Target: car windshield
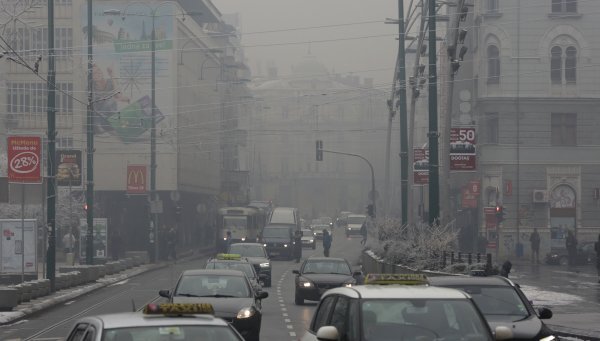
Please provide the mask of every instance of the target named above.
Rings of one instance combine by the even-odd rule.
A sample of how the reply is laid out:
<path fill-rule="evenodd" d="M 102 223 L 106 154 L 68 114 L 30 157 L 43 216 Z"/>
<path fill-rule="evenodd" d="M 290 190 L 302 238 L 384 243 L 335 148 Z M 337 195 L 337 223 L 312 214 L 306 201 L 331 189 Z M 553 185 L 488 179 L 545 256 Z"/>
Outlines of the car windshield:
<path fill-rule="evenodd" d="M 512 287 L 504 286 L 456 286 L 456 288 L 464 291 L 470 294 L 480 310 L 485 315 L 502 315 L 513 316 L 513 320 L 518 320 L 529 316 L 527 309 L 523 302 L 516 292 Z"/>
<path fill-rule="evenodd" d="M 315 274 L 338 274 L 351 275 L 351 269 L 345 261 L 313 260 L 311 261 L 307 261 L 305 264 L 302 272 L 308 274 L 312 273 Z"/>
<path fill-rule="evenodd" d="M 274 238 L 289 238 L 290 236 L 290 232 L 289 228 L 285 227 L 268 227 L 263 229 L 263 233 L 262 235 L 263 237 Z"/>
<path fill-rule="evenodd" d="M 270 223 L 292 224 L 295 224 L 294 214 L 293 211 L 282 210 L 278 210 L 276 209 L 272 214 L 270 221 Z"/>
<path fill-rule="evenodd" d="M 228 327 L 224 326 L 196 325 L 184 325 L 180 326 L 174 325 L 168 325 L 164 326 L 151 326 L 135 327 L 112 329 L 104 329 L 102 339 L 104 341 L 193 341 L 200 340 L 223 341 L 236 341 L 241 339 Z"/>
<path fill-rule="evenodd" d="M 302 231 L 302 235 L 304 236 L 308 236 L 312 237 L 313 235 L 313 234 L 312 230 L 308 229 L 303 229 Z"/>
<path fill-rule="evenodd" d="M 350 224 L 362 224 L 366 219 L 366 217 L 364 216 L 349 216 L 347 219 L 347 223 Z"/>
<path fill-rule="evenodd" d="M 229 253 L 235 254 L 239 254 L 243 257 L 266 257 L 264 249 L 261 245 L 234 244 L 232 244 L 229 249 Z"/>
<path fill-rule="evenodd" d="M 321 223 L 326 224 L 330 224 L 332 221 L 333 220 L 329 217 L 322 217 L 319 219 Z"/>
<path fill-rule="evenodd" d="M 247 220 L 246 217 L 242 216 L 224 216 L 223 218 L 224 222 L 224 226 L 226 229 L 235 230 L 242 230 L 246 229 L 247 224 Z"/>
<path fill-rule="evenodd" d="M 207 265 L 207 269 L 228 269 L 241 271 L 245 273 L 248 278 L 254 278 L 256 277 L 251 264 L 247 263 L 229 262 L 220 262 L 209 262 Z"/>
<path fill-rule="evenodd" d="M 173 296 L 198 297 L 250 297 L 250 290 L 245 277 L 225 275 L 213 275 L 203 274 L 201 275 L 191 275 L 183 276 L 178 284 Z"/>
<path fill-rule="evenodd" d="M 361 307 L 362 313 L 362 323 L 363 339 L 371 341 L 386 340 L 420 341 L 447 340 L 487 341 L 492 339 L 484 322 L 477 313 L 475 307 L 467 300 L 435 299 L 374 299 L 372 300 L 364 300 Z"/>

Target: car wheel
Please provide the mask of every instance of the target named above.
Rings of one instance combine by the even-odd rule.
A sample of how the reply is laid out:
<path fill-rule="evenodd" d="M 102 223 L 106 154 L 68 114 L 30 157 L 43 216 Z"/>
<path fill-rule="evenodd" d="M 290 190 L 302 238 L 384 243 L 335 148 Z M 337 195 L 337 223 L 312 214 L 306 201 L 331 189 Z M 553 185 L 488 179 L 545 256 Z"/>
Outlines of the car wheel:
<path fill-rule="evenodd" d="M 295 294 L 295 304 L 298 305 L 302 305 L 304 304 L 304 300 L 298 293 L 297 291 Z"/>
<path fill-rule="evenodd" d="M 561 256 L 559 259 L 559 265 L 568 265 L 568 257 L 564 256 Z"/>

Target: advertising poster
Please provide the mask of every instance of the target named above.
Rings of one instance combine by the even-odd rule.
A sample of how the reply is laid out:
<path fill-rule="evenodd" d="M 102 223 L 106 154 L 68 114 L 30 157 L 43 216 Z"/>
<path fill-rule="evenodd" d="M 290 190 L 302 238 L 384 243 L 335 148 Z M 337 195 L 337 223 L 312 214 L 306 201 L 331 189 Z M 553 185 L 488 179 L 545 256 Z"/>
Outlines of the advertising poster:
<path fill-rule="evenodd" d="M 93 237 L 94 259 L 107 259 L 108 242 L 107 218 L 93 218 Z M 87 224 L 87 219 L 80 219 L 80 259 L 86 259 L 86 246 Z"/>
<path fill-rule="evenodd" d="M 495 207 L 484 207 L 484 215 L 485 219 L 486 229 L 495 229 L 497 228 L 497 224 L 496 209 Z"/>
<path fill-rule="evenodd" d="M 173 87 L 176 81 L 176 75 L 169 71 L 176 62 L 173 49 L 174 25 L 174 6 L 157 6 L 160 2 L 146 2 L 132 3 L 112 1 L 104 1 L 94 4 L 93 18 L 94 30 L 93 38 L 94 48 L 93 82 L 94 86 L 94 108 L 97 114 L 94 118 L 94 132 L 100 148 L 130 152 L 146 150 L 150 136 L 151 119 L 152 115 L 151 94 L 152 66 L 151 62 L 152 40 L 152 28 L 155 27 L 156 39 L 154 46 L 156 57 L 155 65 L 156 95 L 156 104 L 155 119 L 157 130 L 168 127 L 166 115 L 175 111 L 175 101 Z M 86 7 L 82 6 L 83 46 L 87 48 L 87 36 L 88 32 Z M 157 144 L 162 145 L 159 135 Z"/>
<path fill-rule="evenodd" d="M 424 148 L 414 148 L 414 159 L 413 166 L 414 180 L 414 184 L 428 184 L 429 180 L 429 150 Z"/>
<path fill-rule="evenodd" d="M 56 186 L 77 187 L 82 187 L 82 154 L 81 150 L 57 150 L 56 155 L 57 168 L 56 171 Z"/>
<path fill-rule="evenodd" d="M 480 184 L 479 180 L 472 180 L 462 188 L 462 194 L 461 198 L 462 204 L 462 208 L 478 208 L 478 200 L 480 193 Z"/>
<path fill-rule="evenodd" d="M 147 189 L 147 167 L 144 165 L 127 165 L 126 183 L 126 190 L 128 194 L 145 194 Z"/>
<path fill-rule="evenodd" d="M 35 219 L 24 219 L 24 239 L 23 241 L 22 221 L 19 219 L 0 219 L 0 229 L 2 232 L 2 241 L 0 245 L 1 262 L 0 267 L 0 273 L 21 273 L 23 268 L 25 273 L 37 273 L 37 250 L 36 246 L 37 238 L 37 224 Z M 23 263 L 23 251 L 25 252 L 24 257 L 24 266 L 22 269 Z"/>
<path fill-rule="evenodd" d="M 476 171 L 476 132 L 475 127 L 458 127 L 456 128 L 451 128 L 450 137 L 450 171 Z"/>
<path fill-rule="evenodd" d="M 8 172 L 8 181 L 11 183 L 41 183 L 42 147 L 40 136 L 9 136 L 7 140 Z"/>

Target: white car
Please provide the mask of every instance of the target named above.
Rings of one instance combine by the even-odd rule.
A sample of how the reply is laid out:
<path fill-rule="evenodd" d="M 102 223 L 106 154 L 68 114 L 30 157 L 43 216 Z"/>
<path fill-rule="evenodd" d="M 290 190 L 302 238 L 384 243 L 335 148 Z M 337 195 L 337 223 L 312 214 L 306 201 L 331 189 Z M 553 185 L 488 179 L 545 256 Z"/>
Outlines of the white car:
<path fill-rule="evenodd" d="M 85 317 L 80 319 L 76 322 L 67 336 L 66 341 L 133 341 L 137 340 L 154 341 L 160 341 L 172 338 L 181 341 L 210 340 L 237 341 L 243 341 L 242 336 L 236 331 L 234 327 L 222 319 L 214 317 L 214 308 L 209 304 L 152 304 L 147 305 L 142 312 L 119 313 Z"/>
<path fill-rule="evenodd" d="M 512 332 L 508 327 L 498 326 L 493 334 L 484 318 L 469 295 L 459 290 L 429 286 L 414 275 L 403 276 L 384 274 L 382 275 L 367 275 L 365 281 L 372 284 L 336 288 L 327 291 L 321 298 L 308 330 L 302 337 L 302 341 L 330 340 L 383 341 L 391 340 L 414 341 L 432 341 L 436 340 L 455 341 L 469 340 L 476 341 L 504 340 L 512 338 Z M 374 276 L 382 276 L 380 281 Z M 395 284 L 404 283 L 414 285 Z"/>

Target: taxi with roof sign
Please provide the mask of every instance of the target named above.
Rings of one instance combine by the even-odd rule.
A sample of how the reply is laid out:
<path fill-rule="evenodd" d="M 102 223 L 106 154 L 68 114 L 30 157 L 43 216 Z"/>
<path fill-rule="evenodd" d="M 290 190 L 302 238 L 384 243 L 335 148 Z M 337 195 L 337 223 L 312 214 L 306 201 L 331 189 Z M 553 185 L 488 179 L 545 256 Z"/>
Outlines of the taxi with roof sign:
<path fill-rule="evenodd" d="M 261 306 L 261 300 L 268 297 L 268 293 L 263 291 L 254 291 L 246 275 L 242 272 L 237 270 L 197 269 L 195 270 L 187 270 L 182 273 L 175 286 L 174 290 L 159 290 L 159 296 L 168 298 L 170 303 L 211 303 L 214 309 L 214 315 L 223 319 L 233 325 L 246 341 L 259 341 L 262 317 Z"/>
<path fill-rule="evenodd" d="M 301 341 L 332 340 L 367 340 L 371 341 L 388 340 L 417 341 L 486 341 L 511 339 L 513 335 L 510 327 L 498 326 L 492 331 L 471 297 L 464 292 L 454 289 L 429 286 L 427 277 L 420 274 L 368 274 L 365 278 L 365 284 L 347 287 L 340 287 L 326 291 L 321 298 L 308 329 Z"/>
<path fill-rule="evenodd" d="M 218 253 L 215 258 L 208 258 L 205 269 L 225 269 L 238 270 L 244 272 L 250 281 L 255 291 L 262 291 L 262 284 L 266 278 L 266 274 L 258 275 L 254 266 L 245 258 L 238 254 L 230 254 Z"/>
<path fill-rule="evenodd" d="M 209 304 L 204 303 L 196 304 L 171 304 L 167 303 L 157 304 L 152 303 L 145 306 L 142 312 L 118 313 L 86 317 L 77 320 L 66 338 L 67 341 L 89 340 L 96 341 L 162 341 L 167 340 L 190 341 L 200 340 L 225 341 L 243 341 L 242 336 L 227 322 L 214 316 L 214 308 Z"/>

